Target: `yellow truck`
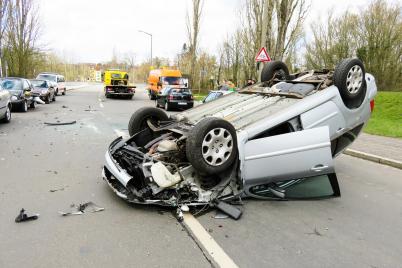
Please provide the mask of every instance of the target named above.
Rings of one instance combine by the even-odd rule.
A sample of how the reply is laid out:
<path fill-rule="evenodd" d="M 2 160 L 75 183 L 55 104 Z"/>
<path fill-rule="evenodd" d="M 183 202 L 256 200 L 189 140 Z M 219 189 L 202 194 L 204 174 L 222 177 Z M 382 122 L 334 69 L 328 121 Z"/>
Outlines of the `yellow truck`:
<path fill-rule="evenodd" d="M 180 70 L 165 68 L 160 69 L 155 69 L 150 71 L 148 78 L 148 90 L 149 96 L 151 100 L 155 100 L 160 91 L 163 87 L 169 86 L 173 88 L 188 88 L 188 79 L 182 77 Z"/>
<path fill-rule="evenodd" d="M 125 97 L 129 99 L 132 99 L 134 95 L 136 86 L 129 85 L 129 77 L 127 72 L 115 69 L 111 69 L 104 71 L 102 78 L 104 83 L 104 87 L 105 97 L 108 98 L 112 96 L 120 96 Z"/>

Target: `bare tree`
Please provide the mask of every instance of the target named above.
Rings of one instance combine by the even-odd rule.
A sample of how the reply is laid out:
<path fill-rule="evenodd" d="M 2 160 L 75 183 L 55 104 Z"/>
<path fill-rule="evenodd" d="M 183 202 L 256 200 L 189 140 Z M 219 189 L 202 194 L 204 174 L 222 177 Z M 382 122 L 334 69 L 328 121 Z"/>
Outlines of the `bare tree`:
<path fill-rule="evenodd" d="M 202 0 L 192 0 L 192 4 L 191 17 L 188 11 L 186 17 L 188 22 L 186 23 L 187 31 L 189 42 L 190 66 L 190 75 L 194 85 L 195 75 L 195 67 L 197 59 L 197 53 L 199 37 L 200 27 L 200 22 L 201 20 L 204 1 Z"/>
<path fill-rule="evenodd" d="M 39 51 L 37 46 L 37 42 L 39 35 L 39 31 L 40 27 L 38 17 L 38 12 L 33 0 L 16 0 L 9 2 L 8 23 L 6 33 L 6 39 L 7 43 L 5 49 L 5 55 L 10 72 L 11 75 L 21 76 L 26 77 L 32 74 L 34 67 L 35 61 Z"/>
<path fill-rule="evenodd" d="M 3 45 L 4 33 L 6 29 L 7 25 L 7 12 L 9 4 L 9 0 L 0 0 L 0 77 L 4 76 L 3 75 L 3 52 L 2 54 Z"/>

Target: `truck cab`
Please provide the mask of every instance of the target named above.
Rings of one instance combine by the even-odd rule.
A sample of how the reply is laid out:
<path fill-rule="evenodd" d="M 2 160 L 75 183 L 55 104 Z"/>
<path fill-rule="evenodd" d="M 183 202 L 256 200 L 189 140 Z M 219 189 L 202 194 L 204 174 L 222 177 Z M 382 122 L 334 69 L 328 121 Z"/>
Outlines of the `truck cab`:
<path fill-rule="evenodd" d="M 188 88 L 188 78 L 183 78 L 182 74 L 179 70 L 173 69 L 163 68 L 159 69 L 151 70 L 149 74 L 148 81 L 148 90 L 149 96 L 151 100 L 155 100 L 160 91 L 164 87 L 169 86 L 173 88 Z"/>

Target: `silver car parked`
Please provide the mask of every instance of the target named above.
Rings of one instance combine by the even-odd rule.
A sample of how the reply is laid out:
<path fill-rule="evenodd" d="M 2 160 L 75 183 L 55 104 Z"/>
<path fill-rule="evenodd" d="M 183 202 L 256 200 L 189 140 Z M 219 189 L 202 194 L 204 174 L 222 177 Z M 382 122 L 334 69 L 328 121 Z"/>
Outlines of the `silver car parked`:
<path fill-rule="evenodd" d="M 8 90 L 3 89 L 0 84 L 0 121 L 7 123 L 11 121 L 11 111 L 12 107 L 11 100 L 11 95 Z"/>
<path fill-rule="evenodd" d="M 311 199 L 340 196 L 340 191 L 334 169 L 333 159 L 355 140 L 370 117 L 377 90 L 374 77 L 366 73 L 362 62 L 357 59 L 347 59 L 340 62 L 334 71 L 312 71 L 290 74 L 284 62 L 275 61 L 265 65 L 261 77 L 262 82 L 175 115 L 168 116 L 161 110 L 149 107 L 137 110 L 132 116 L 129 123 L 130 138 L 126 140 L 119 138 L 112 142 L 105 156 L 106 160 L 103 171 L 103 178 L 118 196 L 132 203 L 151 204 L 184 208 L 209 205 L 217 207 L 234 217 L 240 213 L 227 203 L 246 197 L 265 199 Z"/>

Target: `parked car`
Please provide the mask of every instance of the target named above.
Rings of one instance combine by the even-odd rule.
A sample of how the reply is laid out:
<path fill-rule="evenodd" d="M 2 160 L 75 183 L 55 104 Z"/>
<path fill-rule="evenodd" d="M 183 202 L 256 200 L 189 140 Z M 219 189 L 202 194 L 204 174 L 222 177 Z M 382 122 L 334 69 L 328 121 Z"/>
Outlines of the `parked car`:
<path fill-rule="evenodd" d="M 163 107 L 167 111 L 174 109 L 178 109 L 183 110 L 191 108 L 194 106 L 193 96 L 190 89 L 186 88 L 182 88 L 164 87 L 156 97 L 155 104 L 156 102 L 156 107 Z"/>
<path fill-rule="evenodd" d="M 35 102 L 30 95 L 33 88 L 29 80 L 23 78 L 11 77 L 7 77 L 0 80 L 2 88 L 9 91 L 11 95 L 12 110 L 24 112 L 28 112 L 28 107 L 35 108 Z"/>
<path fill-rule="evenodd" d="M 33 87 L 32 93 L 39 94 L 40 99 L 44 101 L 47 105 L 48 104 L 52 101 L 56 101 L 56 94 L 55 90 L 54 85 L 51 81 L 47 80 L 33 79 L 29 81 L 32 83 Z"/>
<path fill-rule="evenodd" d="M 11 121 L 11 112 L 12 108 L 11 99 L 11 95 L 9 91 L 2 88 L 1 83 L 0 86 L 0 121 L 7 123 Z"/>
<path fill-rule="evenodd" d="M 131 138 L 118 138 L 112 142 L 105 156 L 106 160 L 103 171 L 103 178 L 118 196 L 132 203 L 178 207 L 184 210 L 196 206 L 215 206 L 231 215 L 237 209 L 224 202 L 249 197 L 275 200 L 298 199 L 313 199 L 341 196 L 332 160 L 355 140 L 370 117 L 377 89 L 374 77 L 366 73 L 362 62 L 357 59 L 347 59 L 340 62 L 333 72 L 328 70 L 303 72 L 290 75 L 285 63 L 277 61 L 266 64 L 261 74 L 262 82 L 183 112 L 168 117 L 162 110 L 150 107 L 137 110 L 131 117 L 128 127 Z"/>
<path fill-rule="evenodd" d="M 36 79 L 43 80 L 47 80 L 51 81 L 55 83 L 54 87 L 56 96 L 59 95 L 59 91 L 62 95 L 65 95 L 67 90 L 66 89 L 65 79 L 62 75 L 55 73 L 48 72 L 44 72 L 37 75 Z"/>

